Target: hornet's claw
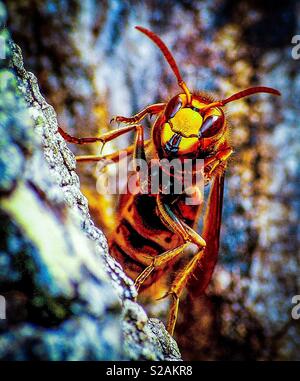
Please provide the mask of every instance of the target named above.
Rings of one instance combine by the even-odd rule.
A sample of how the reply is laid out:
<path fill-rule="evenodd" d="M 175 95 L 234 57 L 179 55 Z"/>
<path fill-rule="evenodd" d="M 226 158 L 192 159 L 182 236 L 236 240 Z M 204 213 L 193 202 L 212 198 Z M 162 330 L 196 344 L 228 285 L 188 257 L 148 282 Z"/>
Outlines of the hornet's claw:
<path fill-rule="evenodd" d="M 124 117 L 119 116 L 115 116 L 110 120 L 110 124 L 114 122 L 117 122 L 119 126 L 120 122 L 121 124 L 124 118 L 125 119 Z"/>
<path fill-rule="evenodd" d="M 105 144 L 105 142 L 102 142 L 102 145 L 100 151 L 100 155 L 102 155 Z"/>
<path fill-rule="evenodd" d="M 116 116 L 111 119 L 110 123 L 115 122 L 117 122 L 119 126 L 120 123 L 128 124 L 126 125 L 136 124 L 138 120 L 137 120 L 135 116 L 133 117 Z"/>
<path fill-rule="evenodd" d="M 110 120 L 110 124 L 114 123 L 115 122 L 117 123 L 118 129 L 120 125 L 120 123 L 123 122 L 119 120 L 119 117 L 114 117 Z"/>
<path fill-rule="evenodd" d="M 127 119 L 121 116 L 114 116 L 111 120 L 110 122 L 117 122 L 119 124 L 123 122 L 123 120 Z"/>

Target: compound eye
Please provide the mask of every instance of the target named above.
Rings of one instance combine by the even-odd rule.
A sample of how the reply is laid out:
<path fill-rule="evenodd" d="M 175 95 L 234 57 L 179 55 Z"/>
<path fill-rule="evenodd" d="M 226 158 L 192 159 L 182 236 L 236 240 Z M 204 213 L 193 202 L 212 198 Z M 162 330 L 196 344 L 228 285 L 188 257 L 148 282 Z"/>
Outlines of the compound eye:
<path fill-rule="evenodd" d="M 182 101 L 180 97 L 175 97 L 177 98 L 173 98 L 168 104 L 165 113 L 167 119 L 169 119 L 173 118 L 178 111 L 179 111 L 182 106 Z"/>
<path fill-rule="evenodd" d="M 224 119 L 222 115 L 216 116 L 218 115 L 212 115 L 208 117 L 207 117 L 203 123 L 200 132 L 200 137 L 203 138 L 209 138 L 219 133 L 222 128 L 224 121 Z"/>

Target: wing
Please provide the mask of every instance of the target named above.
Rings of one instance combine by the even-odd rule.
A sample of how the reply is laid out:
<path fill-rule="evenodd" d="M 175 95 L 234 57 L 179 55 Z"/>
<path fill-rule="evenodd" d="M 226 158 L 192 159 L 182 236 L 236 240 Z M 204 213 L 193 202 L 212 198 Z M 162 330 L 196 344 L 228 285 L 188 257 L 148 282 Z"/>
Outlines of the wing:
<path fill-rule="evenodd" d="M 206 209 L 204 219 L 202 236 L 205 240 L 207 244 L 203 258 L 201 262 L 190 279 L 188 285 L 188 289 L 192 295 L 197 296 L 203 293 L 208 285 L 213 273 L 217 260 L 218 256 L 220 232 L 222 215 L 223 194 L 225 170 L 217 171 L 217 172 L 213 180 L 210 191 Z"/>

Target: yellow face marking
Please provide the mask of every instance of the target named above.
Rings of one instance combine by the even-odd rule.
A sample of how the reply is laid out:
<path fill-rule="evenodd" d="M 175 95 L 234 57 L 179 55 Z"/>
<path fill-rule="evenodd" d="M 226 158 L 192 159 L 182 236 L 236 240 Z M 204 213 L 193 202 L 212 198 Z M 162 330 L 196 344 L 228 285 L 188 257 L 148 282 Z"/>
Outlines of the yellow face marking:
<path fill-rule="evenodd" d="M 162 127 L 161 134 L 161 144 L 168 149 L 171 153 L 179 155 L 184 155 L 197 152 L 199 148 L 199 133 L 205 120 L 210 116 L 223 116 L 221 108 L 213 107 L 205 112 L 204 119 L 201 114 L 201 109 L 208 104 L 195 99 L 192 100 L 191 106 L 186 107 L 186 97 L 183 93 L 179 95 L 182 102 L 182 106 L 173 117 L 168 120 Z M 202 146 L 204 143 L 203 138 L 202 141 Z M 195 111 L 193 108 L 199 109 Z M 208 140 L 212 138 L 204 139 L 204 140 Z"/>
<path fill-rule="evenodd" d="M 181 135 L 177 153 L 179 155 L 184 155 L 196 151 L 199 143 L 199 141 L 198 137 L 188 137 L 188 138 Z M 170 128 L 172 127 L 168 124 L 170 123 L 165 123 L 163 126 L 161 133 L 161 141 L 163 146 L 166 146 L 167 143 L 170 143 L 171 139 L 175 136 L 175 132 Z"/>
<path fill-rule="evenodd" d="M 194 152 L 196 151 L 199 144 L 199 139 L 197 138 L 187 138 L 183 137 L 180 142 L 179 145 L 178 154 L 181 155 L 182 155 Z"/>
<path fill-rule="evenodd" d="M 164 145 L 171 139 L 174 134 L 174 132 L 172 131 L 170 126 L 169 123 L 165 123 L 163 126 L 161 133 L 161 140 L 163 145 Z"/>
<path fill-rule="evenodd" d="M 197 137 L 203 120 L 201 116 L 198 112 L 194 111 L 190 108 L 183 108 L 178 111 L 173 118 L 169 120 L 173 132 L 177 133 L 185 137 Z"/>

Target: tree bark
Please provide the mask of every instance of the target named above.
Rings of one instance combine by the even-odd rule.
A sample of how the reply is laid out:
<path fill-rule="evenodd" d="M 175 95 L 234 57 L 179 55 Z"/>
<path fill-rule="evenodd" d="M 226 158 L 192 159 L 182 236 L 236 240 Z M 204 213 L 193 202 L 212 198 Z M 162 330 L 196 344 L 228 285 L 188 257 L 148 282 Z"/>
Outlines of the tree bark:
<path fill-rule="evenodd" d="M 56 113 L 41 95 L 36 77 L 24 68 L 20 48 L 11 41 L 6 29 L 0 33 L 6 44 L 6 59 L 0 61 L 0 167 L 1 171 L 0 186 L 1 241 L 0 258 L 0 293 L 6 299 L 6 320 L 0 320 L 0 358 L 12 360 L 115 360 L 120 359 L 173 360 L 181 359 L 177 344 L 168 334 L 160 321 L 148 318 L 142 307 L 135 302 L 136 291 L 132 281 L 126 276 L 121 267 L 109 254 L 104 234 L 94 225 L 89 213 L 87 201 L 80 191 L 80 183 L 77 175 L 75 158 L 58 132 Z M 5 23 L 5 9 L 0 2 L 0 25 Z"/>

